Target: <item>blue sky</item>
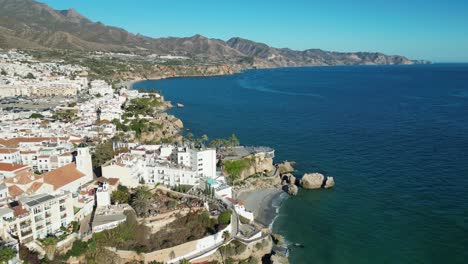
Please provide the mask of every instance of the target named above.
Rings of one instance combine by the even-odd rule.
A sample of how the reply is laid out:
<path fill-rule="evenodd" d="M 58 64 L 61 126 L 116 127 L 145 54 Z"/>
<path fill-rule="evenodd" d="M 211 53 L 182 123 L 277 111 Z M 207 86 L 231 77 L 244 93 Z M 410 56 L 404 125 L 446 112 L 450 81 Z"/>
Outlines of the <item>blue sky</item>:
<path fill-rule="evenodd" d="M 389 54 L 397 54 L 404 55 L 412 59 L 426 59 L 438 62 L 468 62 L 468 0 L 324 0 L 320 1 L 308 0 L 131 0 L 40 0 L 56 9 L 67 9 L 72 7 L 82 14 L 94 21 L 100 21 L 105 24 L 122 27 L 134 33 L 139 33 L 153 37 L 175 36 L 179 37 L 200 34 L 213 38 L 227 39 L 237 36 L 265 43 L 275 47 L 287 47 L 301 50 L 311 48 L 339 51 L 379 51 Z"/>

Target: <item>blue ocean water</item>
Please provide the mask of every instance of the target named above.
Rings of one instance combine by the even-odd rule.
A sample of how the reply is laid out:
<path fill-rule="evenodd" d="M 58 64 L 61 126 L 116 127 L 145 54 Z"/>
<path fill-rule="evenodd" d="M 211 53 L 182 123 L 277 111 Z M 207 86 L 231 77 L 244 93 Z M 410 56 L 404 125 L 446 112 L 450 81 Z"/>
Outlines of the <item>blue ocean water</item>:
<path fill-rule="evenodd" d="M 286 237 L 289 242 L 303 244 L 305 248 L 293 248 L 290 255 L 291 263 L 466 263 L 468 259 L 468 64 L 437 64 L 410 66 L 373 66 L 296 68 L 265 70 L 254 70 L 231 76 L 170 79 L 137 83 L 135 87 L 152 87 L 162 90 L 167 99 L 184 104 L 186 108 L 173 110 L 174 114 L 182 119 L 186 128 L 190 128 L 196 135 L 208 134 L 210 138 L 226 137 L 235 132 L 242 144 L 271 146 L 276 149 L 277 161 L 292 160 L 297 162 L 298 175 L 308 172 L 319 171 L 335 177 L 336 187 L 332 190 L 311 191 L 301 190 L 298 196 L 287 199 L 282 205 L 273 229 Z"/>

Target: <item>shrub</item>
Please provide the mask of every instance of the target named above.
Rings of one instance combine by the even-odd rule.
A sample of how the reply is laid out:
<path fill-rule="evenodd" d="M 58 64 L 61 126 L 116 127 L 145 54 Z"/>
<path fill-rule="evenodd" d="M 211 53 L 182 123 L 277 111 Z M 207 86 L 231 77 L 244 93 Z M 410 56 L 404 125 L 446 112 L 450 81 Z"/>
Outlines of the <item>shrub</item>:
<path fill-rule="evenodd" d="M 228 225 L 230 223 L 231 219 L 232 212 L 231 210 L 227 210 L 223 212 L 218 216 L 218 223 L 222 225 Z"/>
<path fill-rule="evenodd" d="M 6 263 L 14 257 L 15 257 L 16 253 L 16 251 L 10 247 L 5 246 L 1 245 L 3 246 L 0 246 L 0 263 Z"/>
<path fill-rule="evenodd" d="M 67 252 L 66 257 L 67 258 L 74 256 L 75 257 L 80 256 L 86 252 L 88 248 L 88 243 L 85 242 L 80 240 L 76 240 L 73 244 L 71 249 Z"/>

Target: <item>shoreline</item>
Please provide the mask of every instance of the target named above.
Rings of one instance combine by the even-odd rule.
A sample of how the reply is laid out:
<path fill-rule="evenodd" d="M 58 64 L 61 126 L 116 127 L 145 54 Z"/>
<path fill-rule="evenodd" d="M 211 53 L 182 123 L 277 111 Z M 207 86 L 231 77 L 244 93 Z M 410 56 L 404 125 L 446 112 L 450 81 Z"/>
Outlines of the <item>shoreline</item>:
<path fill-rule="evenodd" d="M 271 186 L 263 189 L 241 189 L 236 192 L 235 198 L 244 203 L 246 209 L 254 214 L 255 221 L 272 230 L 273 225 L 278 215 L 282 202 L 288 195 L 280 188 Z M 250 69 L 245 69 L 238 72 L 227 74 L 201 75 L 185 76 L 165 76 L 142 80 L 131 80 L 122 82 L 119 84 L 127 89 L 132 89 L 134 84 L 145 81 L 156 81 L 165 79 L 188 78 L 199 78 L 223 76 L 238 74 Z"/>
<path fill-rule="evenodd" d="M 119 82 L 119 85 L 124 88 L 128 89 L 132 89 L 133 85 L 140 82 L 147 81 L 156 81 L 168 79 L 187 78 L 200 78 L 211 77 L 228 76 L 238 74 L 243 72 L 247 70 L 252 70 L 250 69 L 244 69 L 230 73 L 222 74 L 202 75 L 191 75 L 171 76 L 163 76 L 153 77 L 145 79 L 139 79 L 123 81 Z"/>
<path fill-rule="evenodd" d="M 238 200 L 244 203 L 246 209 L 254 214 L 255 221 L 267 227 L 271 230 L 274 223 L 278 215 L 278 211 L 282 203 L 275 203 L 283 200 L 282 195 L 286 193 L 279 188 L 271 187 L 264 189 L 258 189 L 248 190 L 240 192 L 236 195 Z"/>

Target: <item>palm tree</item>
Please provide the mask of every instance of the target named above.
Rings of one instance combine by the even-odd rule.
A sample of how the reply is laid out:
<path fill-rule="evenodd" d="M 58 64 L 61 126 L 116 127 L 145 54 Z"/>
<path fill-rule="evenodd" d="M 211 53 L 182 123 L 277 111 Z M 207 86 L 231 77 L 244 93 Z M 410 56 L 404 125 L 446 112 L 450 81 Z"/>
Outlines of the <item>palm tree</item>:
<path fill-rule="evenodd" d="M 209 139 L 207 135 L 205 134 L 204 134 L 199 138 L 201 139 L 199 139 L 202 144 L 205 145 L 206 143 L 206 141 L 207 143 Z"/>
<path fill-rule="evenodd" d="M 151 192 L 146 188 L 148 187 L 140 187 L 137 191 L 132 201 L 132 206 L 135 211 L 137 215 L 145 217 L 147 214 L 150 204 Z"/>
<path fill-rule="evenodd" d="M 235 134 L 232 134 L 229 139 L 230 145 L 232 147 L 239 146 L 240 143 L 238 139 Z"/>

